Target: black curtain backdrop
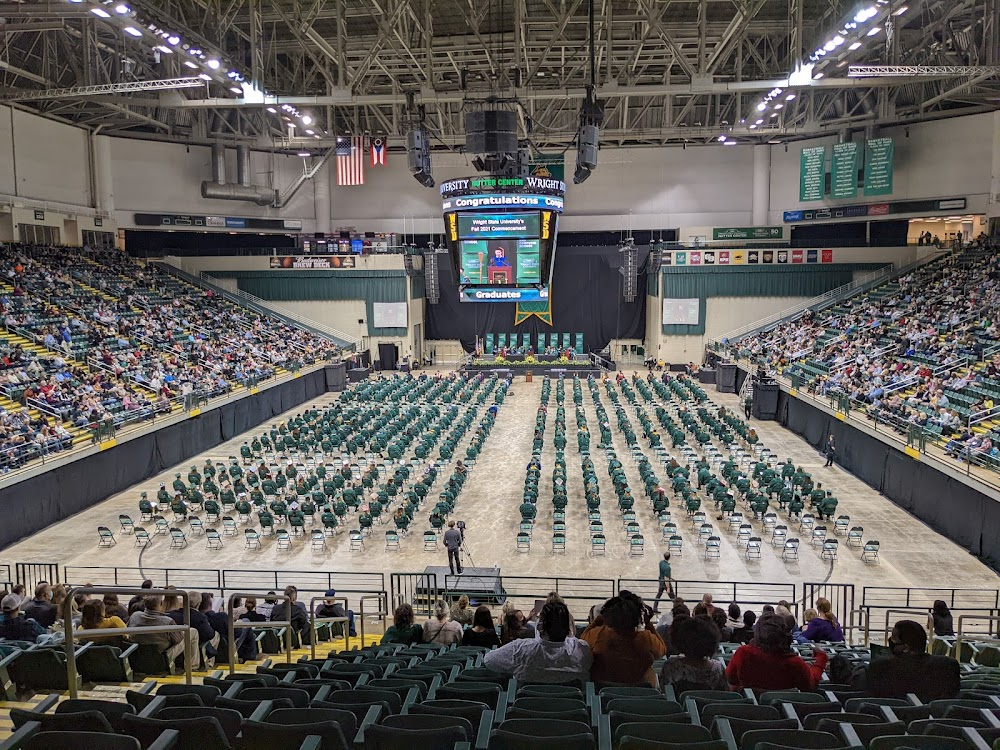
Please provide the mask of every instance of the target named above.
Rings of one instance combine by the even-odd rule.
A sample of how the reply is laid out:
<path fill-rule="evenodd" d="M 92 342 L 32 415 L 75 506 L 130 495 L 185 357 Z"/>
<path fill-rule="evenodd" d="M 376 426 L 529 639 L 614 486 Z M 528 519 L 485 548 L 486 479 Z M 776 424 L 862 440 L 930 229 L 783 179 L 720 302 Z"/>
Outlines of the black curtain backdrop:
<path fill-rule="evenodd" d="M 139 437 L 102 452 L 45 472 L 5 489 L 0 502 L 0 550 L 96 504 L 199 453 L 210 449 L 327 391 L 325 368 L 228 404 L 204 412 L 198 416 Z M 113 518 L 106 519 L 110 528 Z"/>
<path fill-rule="evenodd" d="M 466 352 L 473 351 L 476 337 L 491 333 L 530 333 L 534 342 L 536 333 L 583 333 L 586 351 L 602 351 L 612 339 L 645 339 L 646 289 L 644 276 L 649 248 L 639 248 L 639 276 L 635 303 L 625 303 L 622 293 L 621 255 L 617 247 L 560 247 L 557 251 L 550 288 L 553 325 L 549 326 L 534 316 L 514 327 L 516 303 L 460 303 L 455 273 L 450 263 L 443 263 L 440 273 L 441 298 L 437 305 L 426 303 L 427 338 L 433 340 L 460 340 Z"/>
<path fill-rule="evenodd" d="M 828 434 L 834 436 L 838 449 L 837 462 L 895 504 L 915 516 L 936 531 L 964 548 L 995 570 L 1000 570 L 1000 503 L 921 461 L 917 461 L 875 437 L 863 432 L 810 404 L 782 392 L 778 412 L 782 424 L 820 451 Z"/>

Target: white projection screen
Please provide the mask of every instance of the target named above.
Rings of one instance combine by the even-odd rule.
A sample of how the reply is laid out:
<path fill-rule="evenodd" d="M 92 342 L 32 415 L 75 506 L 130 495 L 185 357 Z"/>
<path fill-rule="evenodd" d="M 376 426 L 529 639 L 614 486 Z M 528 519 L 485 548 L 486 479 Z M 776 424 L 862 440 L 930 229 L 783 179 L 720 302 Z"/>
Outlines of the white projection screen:
<path fill-rule="evenodd" d="M 401 302 L 387 303 L 373 302 L 373 325 L 377 328 L 407 328 L 407 302 Z"/>
<path fill-rule="evenodd" d="M 700 321 L 700 301 L 697 297 L 692 299 L 663 299 L 662 325 L 698 325 Z"/>

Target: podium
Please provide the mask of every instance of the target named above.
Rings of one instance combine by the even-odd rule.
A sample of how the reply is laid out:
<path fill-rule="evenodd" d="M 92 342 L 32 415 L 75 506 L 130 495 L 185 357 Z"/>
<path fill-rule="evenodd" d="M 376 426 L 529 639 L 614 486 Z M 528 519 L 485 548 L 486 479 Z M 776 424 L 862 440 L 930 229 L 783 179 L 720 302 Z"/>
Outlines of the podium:
<path fill-rule="evenodd" d="M 488 270 L 488 279 L 490 284 L 503 285 L 508 285 L 511 283 L 510 278 L 510 273 L 511 269 L 507 267 L 490 267 Z"/>
<path fill-rule="evenodd" d="M 717 392 L 728 393 L 736 393 L 736 387 L 737 366 L 732 363 L 724 363 L 720 362 L 717 366 L 716 371 L 716 388 Z"/>
<path fill-rule="evenodd" d="M 777 383 L 771 382 L 762 383 L 755 380 L 752 384 L 753 393 L 752 416 L 761 420 L 773 420 L 777 417 L 777 412 L 779 388 Z"/>

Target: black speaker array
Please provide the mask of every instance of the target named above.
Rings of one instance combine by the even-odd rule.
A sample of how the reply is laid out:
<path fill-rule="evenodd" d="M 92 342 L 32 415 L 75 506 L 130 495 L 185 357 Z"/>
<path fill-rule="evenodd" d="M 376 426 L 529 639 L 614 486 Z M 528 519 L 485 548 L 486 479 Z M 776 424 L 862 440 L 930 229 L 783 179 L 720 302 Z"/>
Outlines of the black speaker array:
<path fill-rule="evenodd" d="M 518 150 L 517 127 L 517 120 L 515 112 L 508 110 L 478 110 L 465 113 L 466 152 L 476 154 L 516 154 Z"/>

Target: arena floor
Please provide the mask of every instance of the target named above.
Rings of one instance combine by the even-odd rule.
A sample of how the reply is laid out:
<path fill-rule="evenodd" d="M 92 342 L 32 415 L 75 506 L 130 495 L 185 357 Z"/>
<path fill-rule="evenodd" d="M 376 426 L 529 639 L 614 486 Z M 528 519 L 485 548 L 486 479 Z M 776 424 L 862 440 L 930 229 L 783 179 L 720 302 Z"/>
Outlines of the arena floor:
<path fill-rule="evenodd" d="M 553 554 L 549 534 L 552 522 L 551 483 L 555 397 L 550 402 L 535 534 L 529 553 L 515 550 L 525 466 L 531 455 L 531 440 L 542 383 L 517 380 L 499 413 L 497 422 L 459 498 L 454 518 L 466 520 L 471 563 L 479 567 L 499 566 L 505 575 L 654 579 L 664 544 L 655 518 L 645 499 L 637 495 L 636 512 L 646 543 L 643 557 L 630 557 L 617 512 L 603 451 L 596 450 L 597 419 L 590 393 L 584 384 L 584 406 L 595 438 L 593 455 L 601 487 L 608 548 L 605 557 L 591 557 L 577 445 L 571 380 L 566 384 L 567 464 L 570 504 L 567 510 L 567 551 Z M 672 505 L 673 517 L 684 540 L 684 554 L 673 558 L 673 576 L 680 581 L 826 582 L 882 586 L 1000 588 L 1000 576 L 838 467 L 823 468 L 824 459 L 805 442 L 773 422 L 752 421 L 765 446 L 782 457 L 790 456 L 839 497 L 838 514 L 849 513 L 852 525 L 863 525 L 865 539 L 878 539 L 883 547 L 880 564 L 862 563 L 859 549 L 848 548 L 841 537 L 839 560 L 834 563 L 820 559 L 820 551 L 803 540 L 799 562 L 783 563 L 777 550 L 765 544 L 761 561 L 747 562 L 731 531 L 709 515 L 722 539 L 721 560 L 705 560 L 696 534 L 681 508 Z M 351 552 L 345 531 L 327 540 L 328 551 L 311 551 L 308 537 L 295 540 L 292 551 L 277 551 L 275 541 L 265 539 L 261 551 L 245 551 L 243 535 L 226 538 L 223 550 L 208 551 L 203 537 L 193 537 L 185 550 L 170 549 L 168 537 L 160 536 L 140 554 L 129 537 L 119 535 L 118 513 L 128 513 L 138 522 L 137 504 L 141 490 L 154 497 L 160 482 L 171 483 L 176 472 L 174 468 L 3 551 L 0 562 L 39 562 L 63 565 L 245 570 L 422 572 L 426 566 L 447 564 L 445 552 L 424 552 L 421 537 L 428 511 L 423 511 L 398 551 L 384 550 L 384 527 L 377 526 L 364 552 Z M 186 475 L 189 465 L 203 466 L 206 458 L 225 461 L 254 433 L 248 433 L 176 467 Z M 633 488 L 642 486 L 621 434 L 615 430 L 614 442 Z M 101 524 L 113 529 L 119 541 L 113 548 L 98 548 L 96 528 Z M 736 396 L 708 393 L 716 403 L 736 407 Z M 330 394 L 311 402 L 319 407 L 331 403 L 337 396 Z M 612 406 L 606 396 L 602 400 L 614 423 Z M 465 440 L 455 455 L 464 455 Z M 798 536 L 790 525 L 789 536 Z"/>

